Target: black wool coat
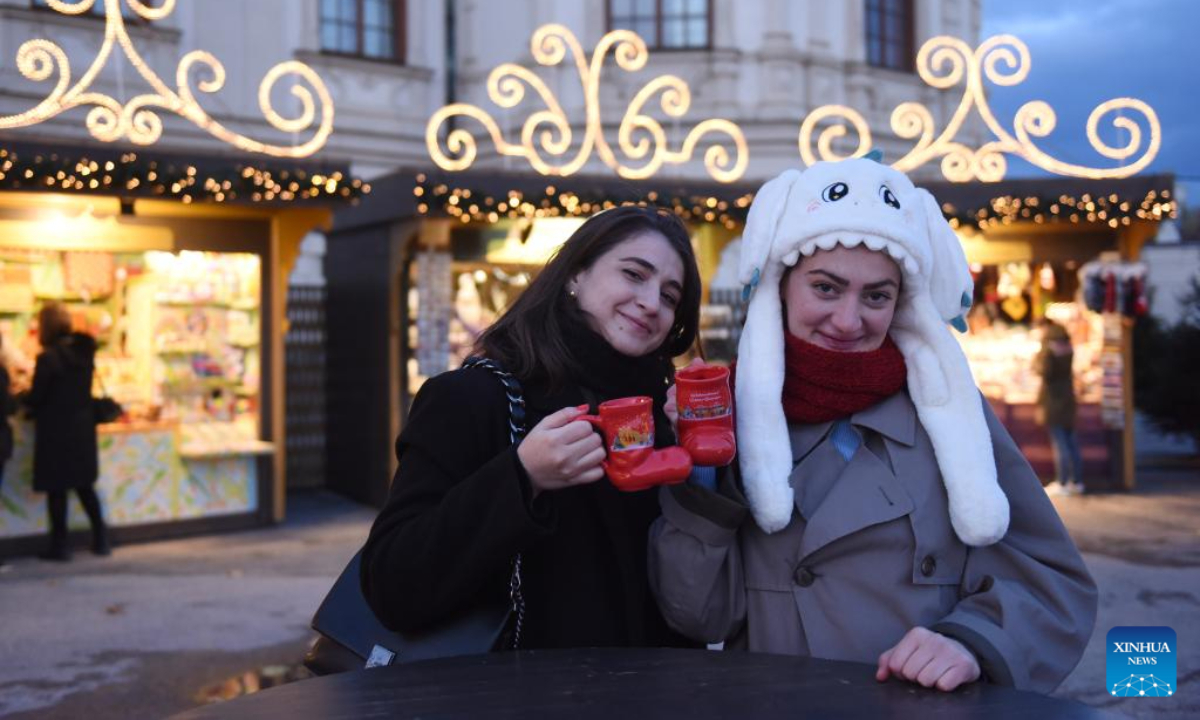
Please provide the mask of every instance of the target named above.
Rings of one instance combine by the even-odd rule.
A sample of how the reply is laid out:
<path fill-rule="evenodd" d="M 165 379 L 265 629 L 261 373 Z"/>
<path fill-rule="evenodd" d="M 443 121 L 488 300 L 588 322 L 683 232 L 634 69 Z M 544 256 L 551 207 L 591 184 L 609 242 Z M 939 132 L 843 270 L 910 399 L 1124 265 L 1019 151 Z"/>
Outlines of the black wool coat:
<path fill-rule="evenodd" d="M 542 493 L 531 503 L 532 488 L 507 433 L 508 404 L 501 383 L 488 370 L 476 368 L 451 371 L 428 380 L 415 398 L 406 427 L 395 444 L 399 462 L 389 499 L 376 520 L 363 551 L 361 580 L 365 598 L 385 625 L 405 632 L 423 629 L 488 598 L 506 597 L 513 556 L 521 552 L 525 614 L 521 648 L 612 646 L 696 646 L 667 627 L 650 593 L 647 568 L 647 533 L 660 511 L 654 490 L 632 493 L 617 491 L 607 480 L 563 490 Z M 526 386 L 527 429 L 561 407 L 585 403 L 583 391 L 575 386 L 556 393 Z"/>
<path fill-rule="evenodd" d="M 24 401 L 34 418 L 35 432 L 33 487 L 38 492 L 59 491 L 89 486 L 98 479 L 98 447 L 91 391 L 96 342 L 90 335 L 74 333 L 60 339 L 43 351 L 37 358 L 32 386 Z"/>

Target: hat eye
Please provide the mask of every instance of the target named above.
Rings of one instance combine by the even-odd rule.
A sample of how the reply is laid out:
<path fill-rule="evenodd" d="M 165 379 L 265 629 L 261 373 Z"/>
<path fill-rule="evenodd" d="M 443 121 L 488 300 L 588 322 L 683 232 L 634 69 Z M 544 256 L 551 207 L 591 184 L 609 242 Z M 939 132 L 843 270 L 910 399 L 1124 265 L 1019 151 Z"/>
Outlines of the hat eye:
<path fill-rule="evenodd" d="M 822 199 L 827 202 L 835 202 L 845 197 L 849 193 L 849 188 L 847 184 L 839 181 L 828 186 L 822 191 Z"/>
<path fill-rule="evenodd" d="M 896 209 L 900 209 L 900 203 L 891 190 L 885 185 L 880 185 L 879 192 L 880 196 L 884 203 Z"/>

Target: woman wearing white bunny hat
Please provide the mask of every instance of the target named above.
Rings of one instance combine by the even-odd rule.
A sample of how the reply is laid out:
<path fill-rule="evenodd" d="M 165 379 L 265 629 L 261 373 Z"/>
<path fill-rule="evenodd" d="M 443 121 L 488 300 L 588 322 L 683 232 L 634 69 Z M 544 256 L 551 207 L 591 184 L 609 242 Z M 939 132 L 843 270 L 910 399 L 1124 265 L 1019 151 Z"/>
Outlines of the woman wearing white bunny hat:
<path fill-rule="evenodd" d="M 660 492 L 664 516 L 651 528 L 651 579 L 663 614 L 675 629 L 698 640 L 727 643 L 725 647 L 875 663 L 878 680 L 894 677 L 947 691 L 979 679 L 1048 693 L 1075 667 L 1091 633 L 1096 615 L 1096 587 L 1031 468 L 978 392 L 963 353 L 946 324 L 960 325 L 974 289 L 961 247 L 930 193 L 914 187 L 904 174 L 870 160 L 855 159 L 787 172 L 765 184 L 754 200 L 743 238 L 740 272 L 749 302 L 735 379 L 738 445 L 737 469 L 721 474 L 715 487 L 698 481 Z"/>

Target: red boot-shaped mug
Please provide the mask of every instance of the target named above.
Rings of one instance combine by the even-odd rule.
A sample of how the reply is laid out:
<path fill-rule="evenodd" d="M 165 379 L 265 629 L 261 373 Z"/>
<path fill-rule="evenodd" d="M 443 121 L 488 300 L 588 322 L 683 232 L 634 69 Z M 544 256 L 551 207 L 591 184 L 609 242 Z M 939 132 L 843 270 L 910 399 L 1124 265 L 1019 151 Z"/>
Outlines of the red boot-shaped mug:
<path fill-rule="evenodd" d="M 602 463 L 607 476 L 614 486 L 623 491 L 639 491 L 656 485 L 680 483 L 687 478 L 692 468 L 692 459 L 682 447 L 674 446 L 656 450 L 654 446 L 654 424 L 652 412 L 652 398 L 645 396 L 636 396 L 607 401 L 600 404 L 597 415 L 581 415 L 575 419 L 589 422 L 601 431 L 605 439 L 606 458 Z M 586 412 L 588 406 L 580 406 Z"/>
<path fill-rule="evenodd" d="M 696 466 L 724 466 L 731 463 L 737 453 L 732 410 L 732 397 L 729 380 L 730 372 L 726 367 L 704 365 L 685 368 L 676 372 L 676 401 L 678 412 L 677 426 L 679 435 L 679 444 L 687 450 Z"/>

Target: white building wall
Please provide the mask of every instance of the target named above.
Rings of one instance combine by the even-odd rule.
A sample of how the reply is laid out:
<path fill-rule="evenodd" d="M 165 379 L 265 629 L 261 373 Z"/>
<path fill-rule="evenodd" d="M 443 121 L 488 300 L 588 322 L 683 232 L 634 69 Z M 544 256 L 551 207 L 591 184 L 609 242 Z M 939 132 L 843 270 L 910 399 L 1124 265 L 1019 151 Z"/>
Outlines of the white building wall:
<path fill-rule="evenodd" d="M 903 156 L 913 142 L 891 137 L 890 114 L 899 103 L 915 100 L 928 104 L 941 128 L 962 95 L 931 90 L 914 74 L 870 68 L 866 63 L 864 0 L 713 0 L 712 50 L 652 51 L 647 67 L 636 73 L 624 72 L 609 56 L 601 74 L 600 106 L 608 140 L 615 148 L 617 123 L 637 91 L 652 77 L 674 73 L 690 84 L 693 107 L 679 121 L 660 116 L 673 148 L 678 148 L 689 130 L 706 117 L 723 117 L 739 124 L 750 144 L 747 180 L 761 180 L 801 163 L 796 142 L 802 119 L 817 106 L 835 103 L 850 105 L 865 116 L 886 159 Z M 327 85 L 336 104 L 335 134 L 316 158 L 352 162 L 356 172 L 369 178 L 398 167 L 430 166 L 424 140 L 425 125 L 432 112 L 447 101 L 445 73 L 446 0 L 408 0 L 406 63 L 399 64 L 329 55 L 319 52 L 319 0 L 179 0 L 174 14 L 161 22 L 129 24 L 134 43 L 158 75 L 172 87 L 180 58 L 196 48 L 212 52 L 228 69 L 225 88 L 213 95 L 196 93 L 204 108 L 217 120 L 250 137 L 281 144 L 294 139 L 266 125 L 257 103 L 258 84 L 271 65 L 297 58 L 315 68 Z M 580 136 L 585 110 L 584 96 L 573 62 L 557 68 L 538 67 L 530 55 L 529 42 L 536 27 L 552 21 L 568 26 L 580 40 L 587 58 L 607 28 L 604 1 L 565 3 L 558 0 L 452 0 L 457 17 L 455 99 L 478 105 L 493 115 L 513 140 L 526 117 L 542 107 L 531 95 L 513 111 L 499 108 L 486 97 L 487 76 L 499 63 L 521 62 L 546 81 Z M 60 44 L 70 54 L 73 79 L 82 74 L 100 46 L 104 21 L 32 9 L 30 0 L 0 0 L 0 115 L 21 112 L 44 98 L 52 82 L 31 83 L 16 72 L 16 50 L 29 38 L 46 37 Z M 916 45 L 939 33 L 963 37 L 972 47 L 979 42 L 980 0 L 916 0 Z M 77 109 L 35 128 L 4 132 L 6 137 L 36 141 L 92 142 L 84 127 L 85 109 Z M 234 151 L 188 122 L 161 111 L 165 126 L 161 149 L 215 152 Z M 124 99 L 147 89 L 128 64 L 113 57 L 99 77 L 94 89 Z M 528 170 L 524 159 L 496 158 L 491 143 L 476 122 L 460 121 L 481 140 L 478 166 Z M 659 176 L 708 179 L 698 160 L 678 168 L 664 166 Z M 593 154 L 585 172 L 610 173 Z M 285 84 L 276 95 L 281 113 L 289 108 Z M 926 166 L 917 175 L 937 176 L 936 166 Z"/>

